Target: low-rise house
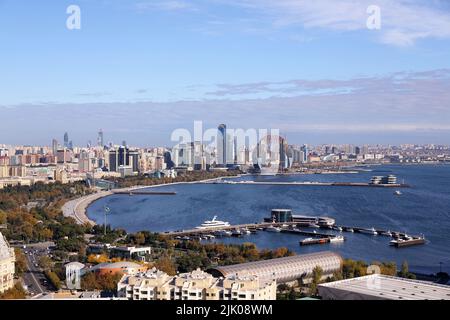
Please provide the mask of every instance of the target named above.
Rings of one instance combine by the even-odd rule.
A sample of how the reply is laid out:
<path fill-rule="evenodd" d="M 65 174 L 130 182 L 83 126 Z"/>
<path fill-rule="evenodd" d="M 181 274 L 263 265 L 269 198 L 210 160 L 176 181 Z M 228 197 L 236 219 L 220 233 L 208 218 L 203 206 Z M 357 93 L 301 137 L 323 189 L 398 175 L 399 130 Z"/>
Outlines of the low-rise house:
<path fill-rule="evenodd" d="M 261 282 L 257 276 L 247 274 L 231 275 L 225 278 L 216 278 L 210 274 L 198 269 L 192 272 L 180 274 L 176 276 L 170 276 L 163 272 L 154 268 L 146 272 L 133 275 L 124 275 L 118 285 L 118 297 L 125 298 L 131 300 L 276 300 L 276 281 Z"/>

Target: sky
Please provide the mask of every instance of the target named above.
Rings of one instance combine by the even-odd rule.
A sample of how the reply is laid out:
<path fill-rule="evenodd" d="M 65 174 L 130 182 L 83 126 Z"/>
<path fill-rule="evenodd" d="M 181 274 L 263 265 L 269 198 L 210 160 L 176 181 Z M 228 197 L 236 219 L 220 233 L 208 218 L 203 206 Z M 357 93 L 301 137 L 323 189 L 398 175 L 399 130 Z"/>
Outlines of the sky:
<path fill-rule="evenodd" d="M 293 144 L 350 143 L 357 144 L 450 143 L 450 1 L 441 0 L 239 0 L 90 0 L 52 1 L 0 0 L 0 143 L 50 145 L 52 137 L 61 140 L 66 130 L 76 145 L 85 145 L 88 140 L 95 141 L 98 129 L 103 128 L 106 141 L 144 146 L 170 145 L 171 132 L 179 128 L 193 129 L 194 121 L 203 121 L 204 130 L 225 122 L 229 128 L 277 128 Z M 68 29 L 67 21 L 72 15 L 66 11 L 71 4 L 80 8 L 80 29 Z M 367 20 L 379 23 L 379 28 L 368 28 Z"/>

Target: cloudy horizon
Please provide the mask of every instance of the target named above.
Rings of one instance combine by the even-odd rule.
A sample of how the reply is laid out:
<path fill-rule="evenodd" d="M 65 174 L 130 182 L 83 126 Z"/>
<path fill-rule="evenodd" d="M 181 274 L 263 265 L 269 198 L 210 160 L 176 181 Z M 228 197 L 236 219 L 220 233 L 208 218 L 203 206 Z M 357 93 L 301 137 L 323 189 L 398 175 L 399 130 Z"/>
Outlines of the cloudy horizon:
<path fill-rule="evenodd" d="M 82 146 L 96 139 L 97 130 L 104 129 L 106 141 L 143 146 L 171 145 L 170 134 L 174 129 L 185 128 L 192 131 L 194 121 L 203 121 L 205 128 L 214 128 L 222 122 L 233 128 L 276 128 L 294 144 L 351 143 L 355 144 L 450 143 L 450 5 L 444 1 L 401 0 L 391 1 L 343 0 L 337 3 L 329 0 L 308 1 L 298 0 L 233 0 L 101 1 L 80 0 L 81 30 L 67 30 L 65 22 L 70 1 L 33 3 L 22 1 L 1 0 L 0 5 L 0 39 L 8 49 L 0 52 L 1 79 L 0 113 L 1 117 L 0 144 L 26 144 L 49 145 L 52 139 L 61 137 L 67 130 L 75 144 Z M 366 24 L 371 4 L 380 7 L 381 28 L 369 31 Z"/>

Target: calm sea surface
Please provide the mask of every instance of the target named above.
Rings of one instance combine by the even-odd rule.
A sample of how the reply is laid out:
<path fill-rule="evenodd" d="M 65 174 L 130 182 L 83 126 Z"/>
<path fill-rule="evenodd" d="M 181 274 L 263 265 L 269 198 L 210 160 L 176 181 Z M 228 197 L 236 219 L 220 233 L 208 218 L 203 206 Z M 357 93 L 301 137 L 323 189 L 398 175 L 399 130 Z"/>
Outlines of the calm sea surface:
<path fill-rule="evenodd" d="M 159 187 L 158 190 L 178 192 L 175 196 L 113 195 L 94 202 L 88 209 L 88 217 L 99 223 L 103 223 L 103 208 L 106 204 L 111 210 L 107 222 L 114 227 L 119 227 L 131 232 L 143 230 L 164 231 L 192 228 L 217 215 L 220 220 L 228 221 L 232 224 L 259 222 L 270 215 L 271 208 L 291 208 L 295 214 L 332 216 L 341 225 L 382 228 L 417 235 L 423 233 L 428 241 L 426 245 L 398 249 L 388 246 L 390 238 L 360 234 L 343 233 L 347 240 L 343 243 L 306 246 L 301 247 L 298 241 L 304 238 L 297 235 L 264 232 L 239 238 L 227 238 L 214 240 L 229 243 L 253 242 L 260 248 L 273 248 L 284 246 L 300 254 L 318 251 L 329 250 L 338 252 L 345 257 L 368 261 L 394 261 L 399 264 L 407 260 L 411 270 L 426 273 L 439 271 L 439 263 L 443 262 L 442 269 L 450 273 L 450 165 L 417 165 L 401 166 L 391 165 L 387 166 L 371 166 L 369 171 L 352 174 L 297 175 L 281 176 L 244 176 L 235 180 L 276 181 L 327 181 L 368 182 L 373 175 L 395 174 L 399 180 L 411 185 L 410 189 L 402 189 L 402 196 L 395 196 L 392 189 L 356 187 L 241 185 L 235 184 L 187 184 Z"/>

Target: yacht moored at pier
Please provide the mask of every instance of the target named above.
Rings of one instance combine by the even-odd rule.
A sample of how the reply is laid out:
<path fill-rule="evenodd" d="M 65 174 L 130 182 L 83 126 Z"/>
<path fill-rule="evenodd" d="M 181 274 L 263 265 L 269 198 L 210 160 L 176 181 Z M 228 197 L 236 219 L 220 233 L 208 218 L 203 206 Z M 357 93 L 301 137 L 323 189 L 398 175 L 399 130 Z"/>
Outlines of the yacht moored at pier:
<path fill-rule="evenodd" d="M 374 235 L 378 235 L 378 233 L 373 227 L 370 229 L 361 229 L 359 230 L 362 234 L 363 233 Z"/>
<path fill-rule="evenodd" d="M 196 229 L 205 229 L 222 227 L 226 227 L 230 226 L 230 223 L 228 222 L 217 220 L 217 216 L 214 216 L 212 220 L 208 220 L 203 223 L 199 226 L 196 227 Z"/>

